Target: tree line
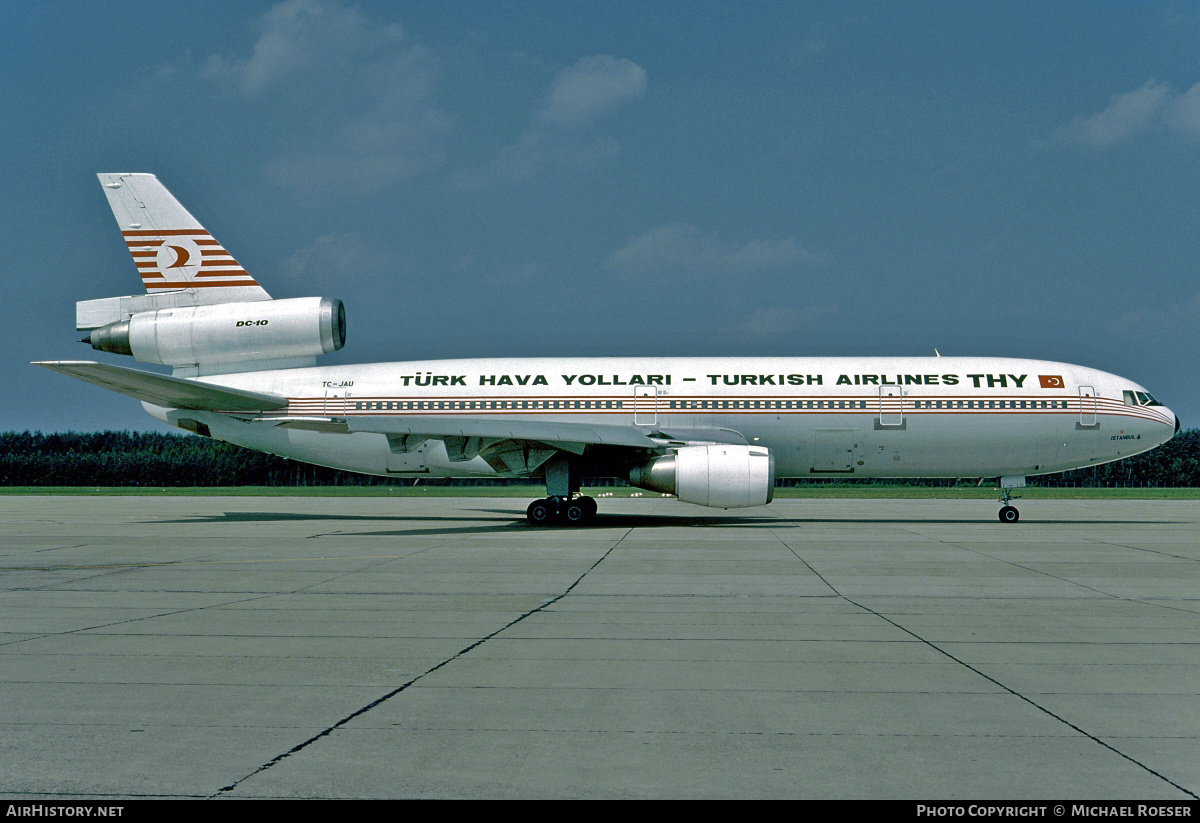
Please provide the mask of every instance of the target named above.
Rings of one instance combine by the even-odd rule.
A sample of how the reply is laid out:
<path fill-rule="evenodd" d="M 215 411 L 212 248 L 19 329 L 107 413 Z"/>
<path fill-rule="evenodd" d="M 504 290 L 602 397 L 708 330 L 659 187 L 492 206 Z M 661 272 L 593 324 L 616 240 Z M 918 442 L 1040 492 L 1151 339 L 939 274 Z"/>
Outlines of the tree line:
<path fill-rule="evenodd" d="M 188 435 L 129 431 L 40 433 L 27 431 L 0 433 L 0 486 L 186 487 L 193 486 L 344 486 L 411 484 L 413 480 L 370 476 L 321 467 L 250 450 L 212 439 Z M 1188 429 L 1153 451 L 1109 464 L 1030 479 L 1031 483 L 1044 486 L 1125 487 L 1200 487 L 1200 429 Z M 426 480 L 421 482 L 471 485 L 522 482 L 518 481 L 464 479 L 451 481 Z M 584 479 L 588 485 L 613 485 L 612 478 Z M 927 481 L 932 485 L 945 485 L 946 481 Z"/>
<path fill-rule="evenodd" d="M 119 431 L 42 433 L 25 431 L 0 433 L 0 486 L 88 486 L 169 487 L 371 485 L 395 481 L 320 467 L 250 450 L 205 437 L 164 433 Z"/>

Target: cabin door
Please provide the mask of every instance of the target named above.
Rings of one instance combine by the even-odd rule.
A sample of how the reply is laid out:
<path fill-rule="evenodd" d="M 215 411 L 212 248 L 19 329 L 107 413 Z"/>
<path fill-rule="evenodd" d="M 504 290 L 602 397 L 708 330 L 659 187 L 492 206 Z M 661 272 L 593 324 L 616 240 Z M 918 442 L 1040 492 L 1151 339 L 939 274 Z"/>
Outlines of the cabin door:
<path fill-rule="evenodd" d="M 1097 397 L 1094 387 L 1088 386 L 1079 386 L 1080 406 L 1080 425 L 1084 427 L 1097 427 Z"/>
<path fill-rule="evenodd" d="M 657 421 L 657 386 L 652 385 L 648 386 L 634 386 L 634 425 L 655 425 Z"/>
<path fill-rule="evenodd" d="M 322 416 L 331 417 L 346 417 L 347 399 L 348 393 L 344 393 L 337 390 L 330 390 L 326 389 L 323 405 Z"/>
<path fill-rule="evenodd" d="M 904 423 L 903 412 L 903 392 L 901 387 L 893 385 L 880 385 L 879 390 L 879 427 L 902 427 Z"/>

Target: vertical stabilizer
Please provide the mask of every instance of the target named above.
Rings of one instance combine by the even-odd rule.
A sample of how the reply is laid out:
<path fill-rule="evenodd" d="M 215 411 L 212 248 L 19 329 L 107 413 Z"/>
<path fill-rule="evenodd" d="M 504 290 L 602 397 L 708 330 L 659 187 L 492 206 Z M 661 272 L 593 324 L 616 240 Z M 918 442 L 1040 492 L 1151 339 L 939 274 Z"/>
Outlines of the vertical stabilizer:
<path fill-rule="evenodd" d="M 172 195 L 151 173 L 100 173 L 99 179 L 145 288 L 150 295 L 175 293 L 191 305 L 259 301 L 272 298 Z"/>

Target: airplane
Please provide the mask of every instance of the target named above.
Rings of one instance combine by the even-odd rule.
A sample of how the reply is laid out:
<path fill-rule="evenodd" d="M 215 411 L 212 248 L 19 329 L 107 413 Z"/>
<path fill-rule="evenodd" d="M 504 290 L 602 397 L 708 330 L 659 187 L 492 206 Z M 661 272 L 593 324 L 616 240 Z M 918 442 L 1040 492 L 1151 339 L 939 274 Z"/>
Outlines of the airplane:
<path fill-rule="evenodd" d="M 347 317 L 342 301 L 326 297 L 273 299 L 151 173 L 105 173 L 98 176 L 147 293 L 77 302 L 76 325 L 94 349 L 173 368 L 170 376 L 94 361 L 42 361 L 35 364 L 138 399 L 151 416 L 178 429 L 309 463 L 392 478 L 532 478 L 544 481 L 547 495 L 529 504 L 525 515 L 532 525 L 585 523 L 598 512 L 595 499 L 580 494 L 580 477 L 613 476 L 699 506 L 727 509 L 767 505 L 780 478 L 998 478 L 1001 523 L 1020 520 L 1011 496 L 1029 477 L 1096 465 L 1147 451 L 1169 440 L 1181 428 L 1177 417 L 1139 384 L 1099 370 L 1051 361 L 986 357 L 553 358 L 440 360 L 316 367 L 316 357 L 344 347 Z"/>

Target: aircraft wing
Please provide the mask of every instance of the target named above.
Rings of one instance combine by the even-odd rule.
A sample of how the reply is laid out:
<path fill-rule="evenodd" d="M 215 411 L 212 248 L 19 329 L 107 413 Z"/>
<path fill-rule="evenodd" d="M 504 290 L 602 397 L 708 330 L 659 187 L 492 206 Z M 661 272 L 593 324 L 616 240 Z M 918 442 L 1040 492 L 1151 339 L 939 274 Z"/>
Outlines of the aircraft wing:
<path fill-rule="evenodd" d="M 745 443 L 743 436 L 730 429 L 666 430 L 645 426 L 445 415 L 391 417 L 375 416 L 352 416 L 345 420 L 323 417 L 271 417 L 269 413 L 287 409 L 288 399 L 282 396 L 227 387 L 90 361 L 37 361 L 37 365 L 155 405 L 171 408 L 231 413 L 267 412 L 261 420 L 278 425 L 322 431 L 367 432 L 438 439 L 473 438 L 546 444 L 552 448 L 581 453 L 588 444 L 654 450 L 697 442 Z"/>
<path fill-rule="evenodd" d="M 453 437 L 474 437 L 521 441 L 532 441 L 555 445 L 572 451 L 568 444 L 610 445 L 657 450 L 668 443 L 662 434 L 639 427 L 605 424 L 593 424 L 512 419 L 492 419 L 463 416 L 415 416 L 398 418 L 376 417 L 351 417 L 347 421 L 349 431 L 365 431 L 396 435 L 428 436 L 432 438 Z"/>
<path fill-rule="evenodd" d="M 174 408 L 226 412 L 253 412 L 285 408 L 288 404 L 287 398 L 275 395 L 242 390 L 90 361 L 39 361 L 34 364 L 155 405 Z"/>

